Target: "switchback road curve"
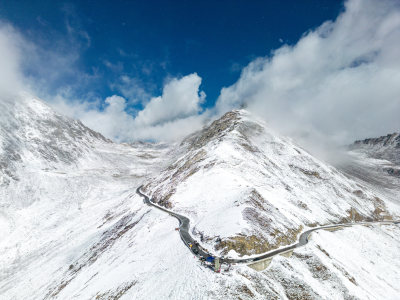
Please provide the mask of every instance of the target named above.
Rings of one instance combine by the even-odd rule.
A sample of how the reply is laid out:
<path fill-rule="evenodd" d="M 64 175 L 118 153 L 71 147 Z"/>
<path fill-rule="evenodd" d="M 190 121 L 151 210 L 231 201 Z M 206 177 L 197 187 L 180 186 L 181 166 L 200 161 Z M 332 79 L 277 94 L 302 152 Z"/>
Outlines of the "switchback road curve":
<path fill-rule="evenodd" d="M 301 234 L 297 243 L 271 251 L 259 255 L 254 257 L 241 259 L 225 258 L 220 258 L 220 262 L 229 264 L 234 263 L 242 263 L 246 264 L 255 262 L 270 258 L 277 255 L 303 246 L 308 243 L 308 239 L 311 233 L 318 230 L 342 228 L 358 225 L 374 225 L 378 224 L 383 225 L 396 224 L 400 224 L 400 220 L 389 221 L 383 221 L 361 222 L 337 224 L 322 226 L 310 229 Z M 152 202 L 149 197 L 140 191 L 142 187 L 141 185 L 136 191 L 139 195 L 143 197 L 145 203 L 158 209 L 161 210 L 178 219 L 179 223 L 179 229 L 180 236 L 185 245 L 188 247 L 193 254 L 200 258 L 206 258 L 213 255 L 209 253 L 198 244 L 189 233 L 189 228 L 190 220 L 185 216 L 175 213 Z M 188 246 L 192 244 L 192 247 Z"/>

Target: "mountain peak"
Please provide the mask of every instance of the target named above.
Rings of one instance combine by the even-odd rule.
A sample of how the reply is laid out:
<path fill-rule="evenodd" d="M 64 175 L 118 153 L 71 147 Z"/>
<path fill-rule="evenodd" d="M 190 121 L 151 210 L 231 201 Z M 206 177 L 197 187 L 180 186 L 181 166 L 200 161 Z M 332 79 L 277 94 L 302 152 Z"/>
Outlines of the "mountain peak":
<path fill-rule="evenodd" d="M 192 134 L 182 141 L 182 145 L 186 144 L 191 149 L 198 149 L 206 145 L 206 144 L 221 141 L 230 133 L 235 130 L 243 134 L 247 131 L 251 129 L 262 129 L 257 124 L 249 119 L 250 113 L 247 111 L 242 109 L 240 110 L 236 110 L 230 111 L 226 113 L 221 117 L 210 124 L 201 130 Z"/>

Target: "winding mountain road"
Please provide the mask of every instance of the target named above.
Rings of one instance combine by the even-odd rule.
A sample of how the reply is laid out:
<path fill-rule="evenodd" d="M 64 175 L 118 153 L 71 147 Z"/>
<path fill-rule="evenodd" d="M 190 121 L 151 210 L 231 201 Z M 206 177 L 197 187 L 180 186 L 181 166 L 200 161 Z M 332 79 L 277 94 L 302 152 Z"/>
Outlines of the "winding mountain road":
<path fill-rule="evenodd" d="M 199 246 L 189 233 L 189 226 L 190 220 L 186 217 L 182 215 L 175 213 L 160 206 L 152 202 L 147 195 L 143 194 L 140 190 L 142 186 L 137 189 L 137 193 L 144 198 L 144 202 L 149 205 L 155 207 L 159 209 L 178 219 L 179 223 L 179 230 L 180 236 L 185 245 L 197 256 L 206 258 L 211 255 L 206 252 L 203 248 Z M 191 243 L 192 247 L 189 247 Z"/>
<path fill-rule="evenodd" d="M 238 259 L 228 258 L 220 258 L 220 263 L 232 264 L 233 263 L 242 263 L 246 264 L 255 262 L 270 258 L 277 255 L 303 246 L 308 243 L 308 239 L 311 233 L 317 230 L 332 229 L 355 226 L 356 225 L 371 225 L 378 224 L 383 225 L 400 224 L 400 220 L 393 221 L 383 221 L 361 222 L 337 224 L 322 226 L 310 229 L 301 234 L 297 243 L 271 251 L 249 258 Z M 188 247 L 193 254 L 200 258 L 206 258 L 213 255 L 209 253 L 197 243 L 189 233 L 189 228 L 190 220 L 185 216 L 175 213 L 152 202 L 149 197 L 140 191 L 142 187 L 142 185 L 135 191 L 144 198 L 144 203 L 157 208 L 165 212 L 179 220 L 179 230 L 180 236 L 185 245 Z"/>

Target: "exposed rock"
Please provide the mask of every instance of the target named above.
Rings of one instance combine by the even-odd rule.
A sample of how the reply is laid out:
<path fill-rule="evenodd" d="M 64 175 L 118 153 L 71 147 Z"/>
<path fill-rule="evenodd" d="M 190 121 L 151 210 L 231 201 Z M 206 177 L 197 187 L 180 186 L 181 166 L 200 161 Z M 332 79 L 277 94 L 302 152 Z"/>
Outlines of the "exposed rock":
<path fill-rule="evenodd" d="M 269 239 L 264 238 L 262 234 L 256 235 L 239 235 L 224 239 L 215 246 L 217 250 L 223 249 L 222 253 L 225 255 L 231 250 L 233 250 L 241 256 L 246 255 L 261 254 L 280 247 L 292 244 L 297 241 L 298 234 L 302 231 L 303 227 L 301 226 L 295 230 L 289 229 L 284 232 L 280 232 L 277 230 L 270 230 Z"/>
<path fill-rule="evenodd" d="M 211 141 L 220 139 L 224 136 L 229 132 L 233 130 L 238 123 L 239 117 L 239 111 L 232 111 L 227 113 L 222 117 L 214 122 L 210 125 L 205 128 L 198 133 L 195 133 L 184 140 L 183 139 L 182 145 L 189 144 L 189 149 L 198 149 L 204 146 Z"/>
<path fill-rule="evenodd" d="M 400 169 L 388 168 L 385 169 L 387 173 L 393 176 L 400 177 Z"/>

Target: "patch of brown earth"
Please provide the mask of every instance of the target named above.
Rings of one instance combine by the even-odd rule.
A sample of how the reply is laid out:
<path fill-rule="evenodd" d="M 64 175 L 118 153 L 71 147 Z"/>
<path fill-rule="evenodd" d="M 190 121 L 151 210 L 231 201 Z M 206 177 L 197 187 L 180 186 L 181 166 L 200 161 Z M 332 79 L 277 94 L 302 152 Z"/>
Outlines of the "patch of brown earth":
<path fill-rule="evenodd" d="M 273 250 L 282 246 L 290 245 L 297 241 L 298 234 L 302 231 L 303 227 L 301 226 L 296 229 L 289 229 L 283 233 L 276 229 L 272 229 L 270 235 L 272 242 L 268 242 L 265 238 L 259 235 L 251 235 L 247 236 L 241 234 L 224 239 L 221 240 L 215 247 L 216 250 L 220 250 L 223 249 L 222 254 L 225 255 L 231 250 L 233 250 L 241 256 L 246 255 L 251 255 L 264 253 Z"/>

